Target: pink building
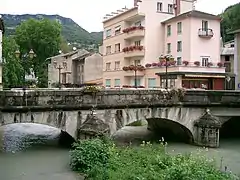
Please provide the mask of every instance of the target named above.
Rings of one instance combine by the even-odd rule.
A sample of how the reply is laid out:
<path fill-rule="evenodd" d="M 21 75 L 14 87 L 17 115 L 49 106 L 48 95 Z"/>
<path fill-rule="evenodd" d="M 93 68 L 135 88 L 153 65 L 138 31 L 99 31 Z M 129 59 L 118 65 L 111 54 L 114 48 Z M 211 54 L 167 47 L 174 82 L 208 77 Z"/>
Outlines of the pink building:
<path fill-rule="evenodd" d="M 162 88 L 171 87 L 180 87 L 191 88 L 204 87 L 208 89 L 224 89 L 225 73 L 225 69 L 220 62 L 221 41 L 220 40 L 220 18 L 217 16 L 194 10 L 194 4 L 196 0 L 140 0 L 134 0 L 134 7 L 131 9 L 124 8 L 114 13 L 106 15 L 104 22 L 103 53 L 103 82 L 106 87 L 118 87 L 143 86 L 147 88 L 162 87 Z"/>

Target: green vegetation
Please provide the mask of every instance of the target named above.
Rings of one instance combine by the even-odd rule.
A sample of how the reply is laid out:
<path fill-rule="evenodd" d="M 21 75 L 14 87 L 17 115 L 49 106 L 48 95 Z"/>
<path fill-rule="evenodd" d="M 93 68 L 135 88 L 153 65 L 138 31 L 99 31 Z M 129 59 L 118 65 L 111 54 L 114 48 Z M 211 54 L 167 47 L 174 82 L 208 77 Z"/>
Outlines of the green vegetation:
<path fill-rule="evenodd" d="M 75 171 L 86 174 L 86 178 L 90 180 L 194 180 L 233 180 L 234 177 L 217 169 L 213 160 L 207 159 L 199 154 L 175 155 L 171 155 L 167 153 L 167 144 L 163 142 L 159 144 L 153 145 L 152 144 L 143 142 L 141 146 L 137 147 L 117 147 L 109 141 L 98 139 L 89 140 L 81 141 L 73 145 L 75 149 L 71 151 L 71 168 Z"/>
<path fill-rule="evenodd" d="M 95 44 L 94 45 L 102 44 L 102 32 L 94 32 L 90 33 L 84 29 L 72 20 L 73 19 L 63 17 L 58 15 L 49 15 L 39 14 L 33 15 L 27 14 L 23 15 L 19 15 L 3 14 L 3 18 L 5 22 L 6 26 L 6 34 L 9 35 L 14 35 L 16 27 L 22 23 L 22 22 L 27 20 L 30 19 L 34 19 L 38 20 L 47 19 L 59 22 L 61 24 L 62 28 L 61 33 L 64 38 L 67 42 L 74 43 L 78 43 L 74 45 L 76 46 L 81 45 L 81 46 L 85 46 L 87 49 L 87 45 Z"/>
<path fill-rule="evenodd" d="M 234 39 L 234 35 L 228 33 L 235 30 L 240 29 L 240 3 L 238 3 L 236 4 L 231 6 L 226 9 L 220 16 L 222 17 L 221 26 L 221 31 L 224 43 L 225 42 L 226 42 Z"/>
<path fill-rule="evenodd" d="M 3 74 L 3 84 L 5 88 L 8 87 L 15 87 L 21 84 L 23 84 L 23 67 L 21 62 L 16 58 L 15 54 L 15 50 L 19 48 L 14 39 L 10 37 L 7 37 L 3 39 L 3 55 L 4 59 Z"/>

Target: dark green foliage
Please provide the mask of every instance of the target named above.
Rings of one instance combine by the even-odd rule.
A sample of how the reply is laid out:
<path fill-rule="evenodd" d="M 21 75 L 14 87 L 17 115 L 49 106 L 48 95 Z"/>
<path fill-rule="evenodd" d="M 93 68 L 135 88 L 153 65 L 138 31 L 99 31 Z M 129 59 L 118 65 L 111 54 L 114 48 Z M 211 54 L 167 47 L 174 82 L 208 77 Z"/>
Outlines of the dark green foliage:
<path fill-rule="evenodd" d="M 61 25 L 55 21 L 51 21 L 46 19 L 38 20 L 32 19 L 23 22 L 16 28 L 15 39 L 20 48 L 21 55 L 28 53 L 30 49 L 34 49 L 33 50 L 37 56 L 23 65 L 27 72 L 32 67 L 36 77 L 38 77 L 38 87 L 47 87 L 47 64 L 45 60 L 49 57 L 56 55 L 59 51 L 62 40 L 61 35 Z"/>
<path fill-rule="evenodd" d="M 224 42 L 226 42 L 234 39 L 234 35 L 232 34 L 227 34 L 230 32 L 235 30 L 240 29 L 240 3 L 238 3 L 236 4 L 231 6 L 226 9 L 221 15 L 222 19 L 221 26 L 221 31 Z"/>
<path fill-rule="evenodd" d="M 22 87 L 20 86 L 23 85 L 23 79 L 24 75 L 23 68 L 21 63 L 22 63 L 15 55 L 15 50 L 18 49 L 18 46 L 13 38 L 9 37 L 4 37 L 3 40 L 3 57 L 4 61 L 3 68 L 3 84 L 4 88 L 18 87 Z"/>
<path fill-rule="evenodd" d="M 234 178 L 229 174 L 221 172 L 217 169 L 213 160 L 206 159 L 200 152 L 196 154 L 172 155 L 166 153 L 167 148 L 166 144 L 162 143 L 154 145 L 144 142 L 140 147 L 117 147 L 111 143 L 103 144 L 102 140 L 97 139 L 93 140 L 84 141 L 81 143 L 75 144 L 75 150 L 70 153 L 72 158 L 71 163 L 73 169 L 87 174 L 89 180 L 194 180 L 233 180 Z"/>
<path fill-rule="evenodd" d="M 28 14 L 22 15 L 17 15 L 3 14 L 3 19 L 5 20 L 6 28 L 6 34 L 9 35 L 14 35 L 16 26 L 20 25 L 22 22 L 31 18 L 38 20 L 45 19 L 43 18 L 47 19 L 57 21 L 61 23 L 62 29 L 61 33 L 65 40 L 72 43 L 72 42 L 76 42 L 82 44 L 86 44 L 90 45 L 91 44 L 95 44 L 97 45 L 102 43 L 102 32 L 96 32 L 90 33 L 74 22 L 72 19 L 63 17 L 58 15 L 46 15 L 42 14 L 32 15 Z"/>
<path fill-rule="evenodd" d="M 102 167 L 107 165 L 109 158 L 109 147 L 108 143 L 105 143 L 105 141 L 101 139 L 95 139 L 90 141 L 91 140 L 79 141 L 80 142 L 74 144 L 74 148 L 75 149 L 70 152 L 71 156 L 71 160 L 70 164 L 72 169 L 75 171 L 79 171 L 83 173 L 87 173 L 91 171 L 96 166 Z"/>

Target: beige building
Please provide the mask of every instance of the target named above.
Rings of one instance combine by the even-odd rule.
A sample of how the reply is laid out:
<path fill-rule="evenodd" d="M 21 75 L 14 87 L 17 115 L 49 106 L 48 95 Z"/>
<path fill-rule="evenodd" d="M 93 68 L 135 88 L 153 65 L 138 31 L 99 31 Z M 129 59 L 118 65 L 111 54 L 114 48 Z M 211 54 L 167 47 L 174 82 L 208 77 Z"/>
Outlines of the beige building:
<path fill-rule="evenodd" d="M 61 54 L 57 56 L 51 57 L 47 59 L 49 63 L 48 68 L 48 87 L 52 87 L 56 86 L 53 84 L 73 84 L 78 85 L 87 83 L 92 82 L 97 83 L 101 83 L 102 81 L 102 55 L 101 55 L 97 53 L 92 54 L 85 50 L 77 50 L 69 53 L 63 54 Z"/>
<path fill-rule="evenodd" d="M 104 28 L 103 47 L 103 84 L 107 87 L 130 87 L 135 85 L 149 88 L 158 87 L 179 87 L 192 88 L 204 85 L 209 89 L 224 89 L 225 68 L 220 65 L 220 56 L 221 52 L 220 43 L 220 18 L 217 16 L 194 10 L 194 6 L 195 0 L 150 0 L 134 0 L 134 7 L 130 9 L 124 8 L 115 12 L 105 15 L 103 23 Z M 171 62 L 167 62 L 169 66 L 166 74 L 166 66 L 163 64 L 168 54 L 171 58 Z"/>

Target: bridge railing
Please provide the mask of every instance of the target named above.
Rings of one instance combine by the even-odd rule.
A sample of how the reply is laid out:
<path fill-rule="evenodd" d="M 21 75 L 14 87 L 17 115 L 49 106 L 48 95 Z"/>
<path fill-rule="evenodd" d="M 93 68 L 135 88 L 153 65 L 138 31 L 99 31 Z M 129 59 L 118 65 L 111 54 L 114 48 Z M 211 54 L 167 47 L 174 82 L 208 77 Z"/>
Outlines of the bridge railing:
<path fill-rule="evenodd" d="M 185 91 L 181 90 L 171 90 L 169 91 L 156 89 L 132 90 L 103 90 L 95 93 L 89 92 L 84 92 L 80 89 L 68 90 L 65 89 L 61 90 L 41 90 L 28 90 L 24 91 L 20 90 L 10 91 L 0 91 L 0 108 L 4 109 L 19 108 L 23 107 L 30 108 L 50 108 L 54 109 L 59 108 L 64 108 L 71 109 L 75 108 L 82 109 L 88 109 L 93 107 L 104 108 L 119 108 L 128 107 L 167 106 L 208 106 L 223 105 L 221 106 L 231 105 L 240 106 L 240 91 L 217 91 L 195 90 L 189 90 Z"/>

